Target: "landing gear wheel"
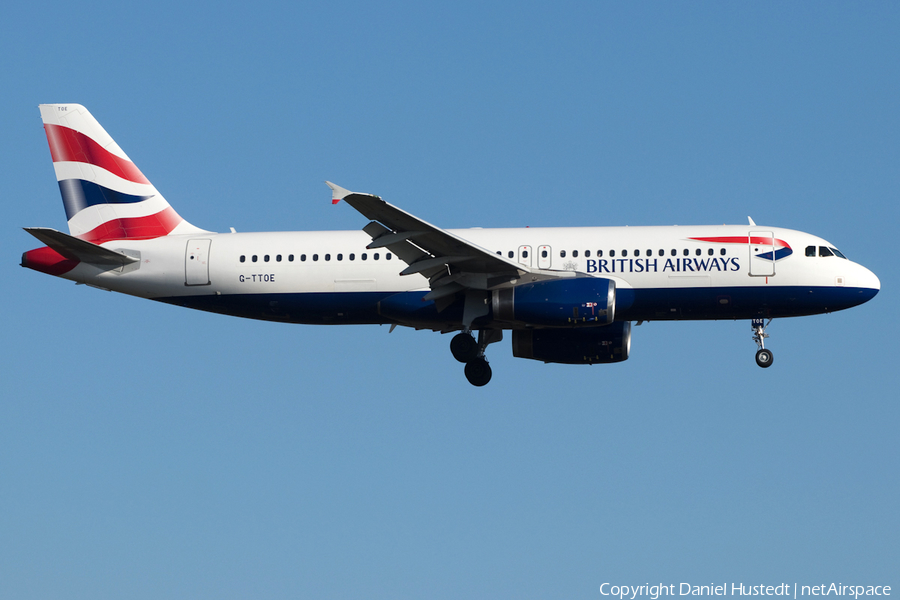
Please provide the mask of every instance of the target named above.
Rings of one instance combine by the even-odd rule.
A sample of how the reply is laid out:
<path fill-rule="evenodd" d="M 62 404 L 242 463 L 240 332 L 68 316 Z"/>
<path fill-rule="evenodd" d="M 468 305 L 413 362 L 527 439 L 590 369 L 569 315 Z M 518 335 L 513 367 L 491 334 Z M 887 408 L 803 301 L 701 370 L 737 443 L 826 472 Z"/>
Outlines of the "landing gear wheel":
<path fill-rule="evenodd" d="M 773 360 L 773 355 L 771 351 L 766 349 L 759 349 L 756 354 L 756 362 L 760 367 L 764 368 L 768 368 L 772 364 Z"/>
<path fill-rule="evenodd" d="M 473 385 L 479 387 L 486 385 L 491 380 L 492 372 L 488 363 L 483 357 L 479 357 L 467 362 L 465 368 L 465 374 L 468 381 Z"/>
<path fill-rule="evenodd" d="M 752 338 L 759 348 L 756 354 L 756 362 L 759 367 L 766 368 L 770 367 L 773 361 L 773 356 L 772 352 L 764 348 L 764 340 L 770 336 L 766 332 L 767 327 L 772 321 L 771 317 L 766 324 L 763 318 L 756 318 L 751 321 L 751 328 L 754 333 Z"/>
<path fill-rule="evenodd" d="M 476 358 L 479 350 L 478 344 L 472 335 L 465 333 L 459 333 L 452 338 L 450 346 L 451 352 L 456 360 L 462 363 L 468 363 Z"/>

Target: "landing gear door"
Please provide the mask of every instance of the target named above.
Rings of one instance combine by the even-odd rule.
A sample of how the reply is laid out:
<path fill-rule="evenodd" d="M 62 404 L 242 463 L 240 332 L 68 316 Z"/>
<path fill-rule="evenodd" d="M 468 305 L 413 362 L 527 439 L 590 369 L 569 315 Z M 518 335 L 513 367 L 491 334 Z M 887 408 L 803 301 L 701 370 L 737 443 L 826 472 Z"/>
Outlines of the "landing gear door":
<path fill-rule="evenodd" d="M 763 231 L 751 231 L 748 238 L 749 244 L 749 276 L 767 277 L 775 275 L 775 240 L 773 232 Z"/>
<path fill-rule="evenodd" d="M 211 240 L 207 239 L 193 239 L 188 241 L 186 249 L 185 262 L 185 285 L 189 286 L 198 285 L 209 285 L 209 255 Z"/>
<path fill-rule="evenodd" d="M 518 262 L 528 267 L 532 267 L 532 250 L 531 246 L 520 246 L 518 249 Z"/>

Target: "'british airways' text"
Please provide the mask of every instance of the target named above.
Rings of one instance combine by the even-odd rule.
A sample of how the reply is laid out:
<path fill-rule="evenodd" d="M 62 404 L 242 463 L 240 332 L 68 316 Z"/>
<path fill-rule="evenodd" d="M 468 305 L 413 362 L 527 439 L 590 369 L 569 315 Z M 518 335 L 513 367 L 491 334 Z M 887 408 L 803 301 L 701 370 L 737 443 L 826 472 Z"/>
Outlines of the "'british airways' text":
<path fill-rule="evenodd" d="M 740 265 L 737 258 L 687 258 L 663 259 L 652 258 L 590 259 L 586 261 L 587 273 L 627 273 L 656 272 L 682 272 L 739 271 Z"/>

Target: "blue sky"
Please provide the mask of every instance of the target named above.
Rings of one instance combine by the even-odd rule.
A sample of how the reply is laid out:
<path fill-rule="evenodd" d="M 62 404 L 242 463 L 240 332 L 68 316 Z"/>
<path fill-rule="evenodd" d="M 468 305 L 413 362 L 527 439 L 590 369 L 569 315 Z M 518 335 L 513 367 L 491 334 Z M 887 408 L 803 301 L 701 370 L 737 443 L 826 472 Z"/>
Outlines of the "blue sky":
<path fill-rule="evenodd" d="M 361 598 L 598 598 L 600 583 L 835 582 L 900 586 L 897 324 L 895 233 L 900 185 L 900 7 L 895 3 L 496 3 L 148 4 L 48 2 L 4 8 L 0 26 L 4 177 L 0 181 L 3 205 L 0 379 L 0 597 L 19 598 Z M 372 192 L 439 226 L 621 225 L 756 223 L 800 229 L 822 236 L 881 277 L 882 291 L 872 302 L 844 313 L 775 321 L 769 330 L 776 362 L 768 371 L 755 366 L 748 322 L 648 323 L 634 329 L 631 360 L 615 366 L 572 367 L 512 359 L 508 340 L 489 349 L 495 379 L 484 389 L 471 388 L 448 351 L 449 336 L 382 327 L 303 327 L 254 322 L 195 312 L 77 286 L 18 267 L 20 253 L 38 245 L 21 226 L 66 227 L 37 105 L 46 102 L 84 103 L 186 220 L 211 230 L 359 229 L 366 221 L 344 204 L 332 208 L 326 178 L 353 190 Z"/>

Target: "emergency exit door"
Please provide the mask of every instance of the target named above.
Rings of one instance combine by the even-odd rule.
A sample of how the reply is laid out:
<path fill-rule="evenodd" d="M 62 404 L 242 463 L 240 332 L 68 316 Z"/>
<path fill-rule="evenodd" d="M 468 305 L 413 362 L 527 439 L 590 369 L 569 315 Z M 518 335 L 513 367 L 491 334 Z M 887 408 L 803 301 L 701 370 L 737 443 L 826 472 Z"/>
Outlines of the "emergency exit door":
<path fill-rule="evenodd" d="M 209 285 L 209 255 L 211 240 L 207 239 L 188 240 L 186 249 L 185 262 L 185 285 Z"/>
<path fill-rule="evenodd" d="M 754 231 L 749 233 L 748 241 L 749 243 L 749 276 L 775 276 L 775 239 L 773 232 Z"/>

